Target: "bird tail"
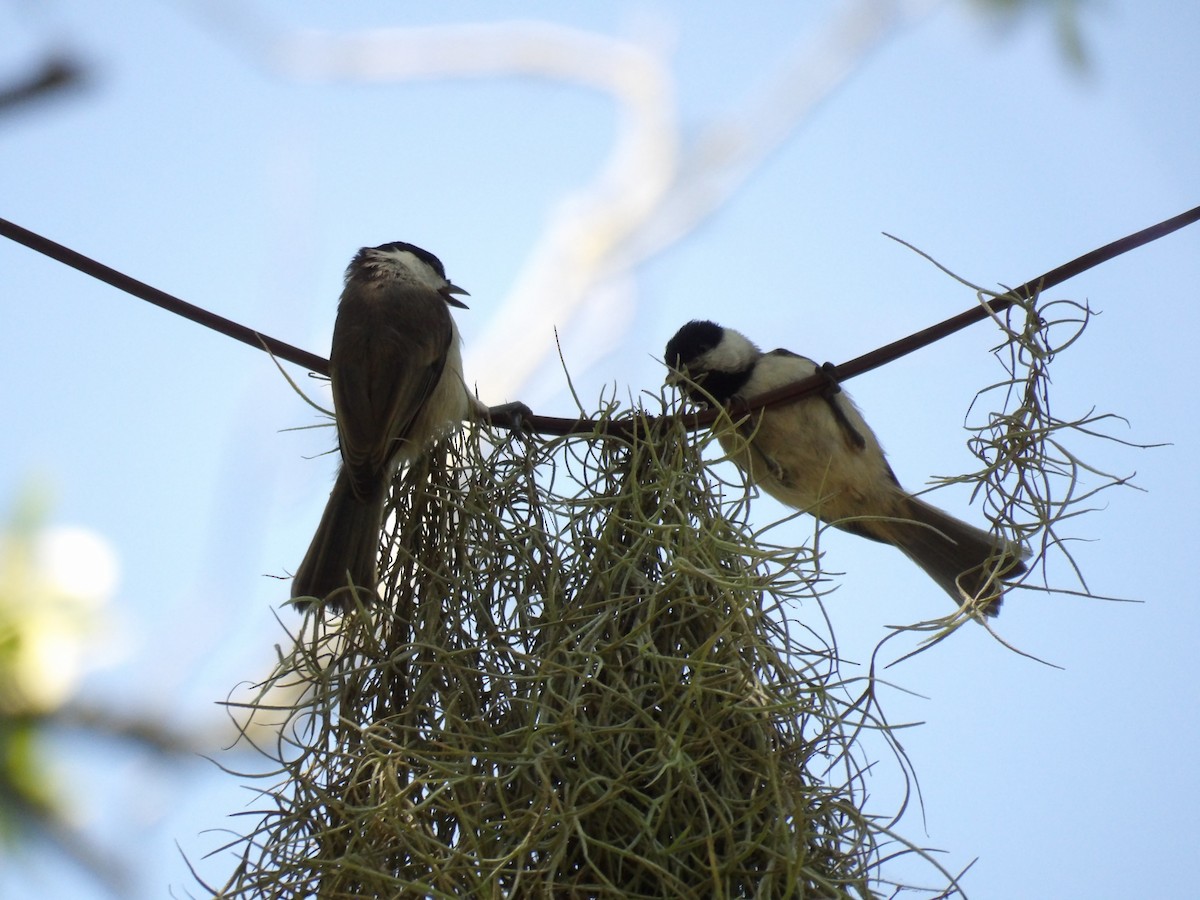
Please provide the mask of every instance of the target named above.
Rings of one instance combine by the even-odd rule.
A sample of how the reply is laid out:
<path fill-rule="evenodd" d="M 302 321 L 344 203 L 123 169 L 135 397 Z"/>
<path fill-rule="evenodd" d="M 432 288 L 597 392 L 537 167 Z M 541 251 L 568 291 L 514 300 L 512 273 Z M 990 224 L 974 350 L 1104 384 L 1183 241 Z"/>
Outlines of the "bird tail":
<path fill-rule="evenodd" d="M 361 590 L 357 592 L 363 603 L 371 603 L 376 599 L 379 541 L 384 505 L 383 493 L 365 499 L 356 496 L 348 471 L 343 467 L 339 472 L 319 524 L 306 554 L 294 576 L 291 594 L 300 610 L 307 610 L 315 601 L 330 597 L 329 602 L 337 608 L 344 608 L 350 597 L 350 583 Z"/>
<path fill-rule="evenodd" d="M 1029 554 L 1024 548 L 968 524 L 914 497 L 907 497 L 904 511 L 897 519 L 875 520 L 870 524 L 881 538 L 895 545 L 924 571 L 959 604 L 980 603 L 984 614 L 991 617 L 998 614 L 1005 586 L 1002 581 L 1024 573 L 1028 569 L 1023 560 Z"/>

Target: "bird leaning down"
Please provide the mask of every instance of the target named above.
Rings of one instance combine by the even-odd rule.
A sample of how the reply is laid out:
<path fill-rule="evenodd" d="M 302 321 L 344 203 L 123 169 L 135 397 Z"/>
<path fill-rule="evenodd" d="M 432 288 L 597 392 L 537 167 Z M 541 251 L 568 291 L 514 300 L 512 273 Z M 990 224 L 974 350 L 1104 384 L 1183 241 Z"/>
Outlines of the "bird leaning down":
<path fill-rule="evenodd" d="M 467 389 L 463 379 L 459 334 L 448 306 L 467 307 L 455 297 L 467 293 L 447 280 L 442 263 L 432 254 L 409 243 L 395 242 L 359 250 L 347 269 L 332 338 L 330 376 L 342 462 L 324 512 L 308 550 L 293 579 L 291 595 L 302 610 L 325 598 L 334 609 L 345 608 L 353 585 L 362 604 L 373 603 L 377 597 L 379 544 L 386 494 L 399 464 L 413 461 L 428 445 L 459 426 L 470 409 L 487 411 Z"/>
<path fill-rule="evenodd" d="M 959 520 L 903 490 L 886 459 L 880 443 L 851 399 L 831 380 L 827 391 L 755 411 L 733 431 L 718 436 L 723 449 L 753 484 L 786 505 L 809 513 L 841 530 L 895 546 L 921 568 L 960 606 L 967 604 L 989 616 L 997 615 L 1005 586 L 1002 580 L 1025 573 L 1025 549 Z M 690 400 L 706 406 L 724 405 L 736 398 L 751 399 L 779 387 L 805 379 L 824 368 L 807 358 L 780 348 L 764 354 L 742 334 L 709 321 L 692 321 L 681 328 L 667 344 L 664 360 L 671 371 L 667 383 L 679 386 Z"/>

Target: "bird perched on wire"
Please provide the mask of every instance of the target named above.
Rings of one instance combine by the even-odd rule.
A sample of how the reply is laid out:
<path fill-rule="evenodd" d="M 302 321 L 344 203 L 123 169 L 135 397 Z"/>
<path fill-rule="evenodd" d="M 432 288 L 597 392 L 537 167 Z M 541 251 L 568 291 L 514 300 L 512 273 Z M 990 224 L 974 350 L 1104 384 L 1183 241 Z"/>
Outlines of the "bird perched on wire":
<path fill-rule="evenodd" d="M 293 579 L 291 595 L 302 609 L 328 596 L 331 606 L 345 607 L 352 582 L 364 604 L 376 600 L 377 564 L 386 493 L 398 465 L 415 459 L 429 444 L 458 426 L 472 408 L 486 409 L 467 389 L 463 380 L 459 333 L 448 307 L 467 308 L 456 296 L 468 293 L 450 282 L 438 257 L 409 243 L 395 242 L 359 250 L 347 269 L 332 338 L 330 374 L 342 464 L 315 535 Z"/>
<path fill-rule="evenodd" d="M 723 448 L 752 482 L 784 504 L 808 512 L 839 529 L 898 547 L 960 605 L 973 602 L 989 617 L 998 613 L 1004 586 L 1000 581 L 1026 572 L 1023 549 L 961 521 L 906 492 L 897 481 L 878 440 L 852 401 L 827 373 L 829 384 L 824 392 L 756 411 L 733 432 L 718 437 Z M 665 361 L 671 371 L 667 382 L 681 387 L 688 398 L 703 405 L 726 404 L 736 398 L 749 399 L 827 369 L 809 359 L 781 348 L 765 354 L 742 334 L 709 321 L 692 321 L 682 327 L 666 345 Z"/>

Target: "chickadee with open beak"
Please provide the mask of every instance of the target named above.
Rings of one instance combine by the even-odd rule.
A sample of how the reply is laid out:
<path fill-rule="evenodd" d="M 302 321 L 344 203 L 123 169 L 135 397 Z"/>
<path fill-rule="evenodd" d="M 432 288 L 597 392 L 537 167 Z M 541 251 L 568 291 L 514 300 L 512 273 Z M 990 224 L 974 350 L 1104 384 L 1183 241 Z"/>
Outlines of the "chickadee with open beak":
<path fill-rule="evenodd" d="M 442 263 L 432 254 L 408 243 L 396 242 L 359 250 L 348 267 L 334 328 L 330 356 L 330 376 L 342 463 L 319 526 L 293 580 L 291 595 L 302 609 L 327 596 L 335 607 L 345 607 L 352 582 L 365 604 L 376 600 L 380 535 L 387 491 L 398 465 L 414 460 L 432 442 L 457 427 L 473 407 L 485 409 L 464 385 L 459 334 L 448 306 L 467 307 L 454 296 L 467 293 L 447 280 Z"/>
<path fill-rule="evenodd" d="M 980 598 L 985 615 L 997 615 L 1004 586 L 1000 580 L 1026 572 L 1022 549 L 951 516 L 906 492 L 899 484 L 878 441 L 851 399 L 831 381 L 829 391 L 755 411 L 735 432 L 720 435 L 720 444 L 751 482 L 784 504 L 808 512 L 839 529 L 898 547 L 960 605 Z M 764 354 L 742 334 L 709 321 L 692 321 L 680 329 L 666 346 L 665 361 L 672 371 L 667 382 L 681 387 L 690 400 L 706 405 L 725 404 L 736 398 L 749 399 L 812 375 L 821 368 L 811 360 L 781 348 Z"/>

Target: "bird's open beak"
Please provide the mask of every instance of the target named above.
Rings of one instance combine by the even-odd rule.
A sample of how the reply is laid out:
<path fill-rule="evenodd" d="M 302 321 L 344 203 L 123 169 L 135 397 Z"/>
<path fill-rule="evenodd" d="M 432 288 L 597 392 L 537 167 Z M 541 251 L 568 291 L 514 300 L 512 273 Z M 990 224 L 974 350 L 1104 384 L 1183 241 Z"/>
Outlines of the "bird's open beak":
<path fill-rule="evenodd" d="M 441 293 L 447 303 L 456 307 L 466 309 L 470 308 L 466 304 L 456 298 L 454 295 L 470 296 L 466 290 L 451 283 L 442 289 Z"/>

